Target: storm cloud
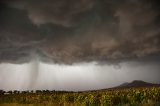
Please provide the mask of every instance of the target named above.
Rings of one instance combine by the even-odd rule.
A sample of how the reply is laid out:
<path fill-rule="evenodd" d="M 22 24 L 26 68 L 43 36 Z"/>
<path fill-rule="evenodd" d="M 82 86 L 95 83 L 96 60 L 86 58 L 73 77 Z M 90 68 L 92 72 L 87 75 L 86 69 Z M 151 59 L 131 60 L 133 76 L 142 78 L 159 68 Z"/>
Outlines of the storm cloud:
<path fill-rule="evenodd" d="M 53 61 L 56 63 L 65 64 L 70 64 L 79 62 L 98 61 L 116 62 L 123 60 L 130 60 L 134 58 L 144 58 L 149 57 L 155 55 L 159 57 L 160 51 L 160 14 L 159 10 L 158 2 L 150 0 L 123 0 L 119 1 L 115 0 L 109 1 L 111 0 L 2 0 L 1 4 L 0 21 L 0 62 L 22 63 L 27 62 L 34 58 L 35 53 L 42 61 L 48 62 Z"/>

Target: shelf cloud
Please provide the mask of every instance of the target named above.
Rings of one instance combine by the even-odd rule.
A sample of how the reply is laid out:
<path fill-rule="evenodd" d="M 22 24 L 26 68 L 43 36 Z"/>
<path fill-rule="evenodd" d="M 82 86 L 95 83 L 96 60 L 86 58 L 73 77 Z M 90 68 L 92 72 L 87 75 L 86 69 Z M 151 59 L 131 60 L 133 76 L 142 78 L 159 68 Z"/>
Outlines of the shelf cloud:
<path fill-rule="evenodd" d="M 138 59 L 159 56 L 160 52 L 160 19 L 159 21 L 160 14 L 159 10 L 158 2 L 150 0 L 122 0 L 121 2 L 116 0 L 66 0 L 7 0 L 2 0 L 0 4 L 1 4 L 0 18 L 0 62 L 18 63 L 22 63 L 27 62 L 34 58 L 35 55 L 39 57 L 41 61 L 50 62 L 54 62 L 60 64 L 70 64 L 84 62 L 89 62 L 91 61 L 115 63 L 122 61 L 128 61 L 133 59 Z"/>

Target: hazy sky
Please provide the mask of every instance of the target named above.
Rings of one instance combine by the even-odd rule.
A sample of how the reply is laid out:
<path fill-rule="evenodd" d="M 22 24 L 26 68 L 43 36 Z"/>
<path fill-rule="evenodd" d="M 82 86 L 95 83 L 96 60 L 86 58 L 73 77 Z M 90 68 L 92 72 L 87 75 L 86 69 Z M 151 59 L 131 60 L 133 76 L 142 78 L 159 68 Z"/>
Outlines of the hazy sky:
<path fill-rule="evenodd" d="M 11 89 L 41 89 L 74 90 L 81 90 L 105 88 L 115 86 L 121 83 L 134 80 L 141 80 L 158 83 L 160 82 L 160 35 L 160 3 L 156 0 L 1 0 L 0 3 L 0 89 L 8 90 Z"/>
<path fill-rule="evenodd" d="M 67 90 L 72 91 L 87 90 L 91 90 L 114 87 L 121 84 L 125 82 L 130 82 L 134 80 L 142 80 L 147 82 L 156 83 L 160 83 L 160 76 L 159 78 L 160 72 L 159 73 L 160 66 L 156 64 L 145 63 L 147 64 L 131 62 L 125 62 L 118 65 L 98 65 L 96 62 L 86 63 L 75 64 L 71 66 L 54 64 L 47 64 L 37 61 L 35 61 L 30 63 L 20 65 L 10 64 L 1 64 L 0 67 L 1 70 L 0 75 L 0 89 L 7 90 L 34 90 L 38 89 L 42 90 L 46 89 L 53 90 Z"/>

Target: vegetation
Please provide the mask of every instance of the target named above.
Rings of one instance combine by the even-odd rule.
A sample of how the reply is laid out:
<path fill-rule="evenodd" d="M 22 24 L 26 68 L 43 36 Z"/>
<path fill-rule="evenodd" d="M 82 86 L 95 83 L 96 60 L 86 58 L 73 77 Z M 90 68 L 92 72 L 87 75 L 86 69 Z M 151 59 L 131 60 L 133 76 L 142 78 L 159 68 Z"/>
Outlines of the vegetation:
<path fill-rule="evenodd" d="M 148 88 L 134 88 L 122 89 L 118 89 L 102 90 L 98 91 L 78 92 L 73 92 L 53 91 L 35 91 L 37 92 L 31 91 L 25 91 L 21 92 L 17 91 L 10 91 L 8 92 L 0 91 L 0 106 L 144 106 L 160 106 L 160 87 L 152 87 Z M 22 105 L 17 105 L 20 104 Z"/>

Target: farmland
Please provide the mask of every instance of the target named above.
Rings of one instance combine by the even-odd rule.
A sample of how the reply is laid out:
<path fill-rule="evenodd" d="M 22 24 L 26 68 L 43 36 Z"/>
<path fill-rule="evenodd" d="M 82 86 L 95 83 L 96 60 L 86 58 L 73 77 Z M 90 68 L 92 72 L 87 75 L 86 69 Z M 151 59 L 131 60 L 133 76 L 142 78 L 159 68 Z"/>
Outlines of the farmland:
<path fill-rule="evenodd" d="M 54 91 L 39 91 L 39 90 L 35 92 L 32 91 L 28 92 L 30 91 L 17 92 L 17 91 L 6 94 L 1 93 L 0 98 L 0 106 L 160 106 L 160 87 L 150 87 L 146 88 L 133 88 L 117 89 L 113 89 L 94 91 L 78 92 L 74 92 Z"/>

